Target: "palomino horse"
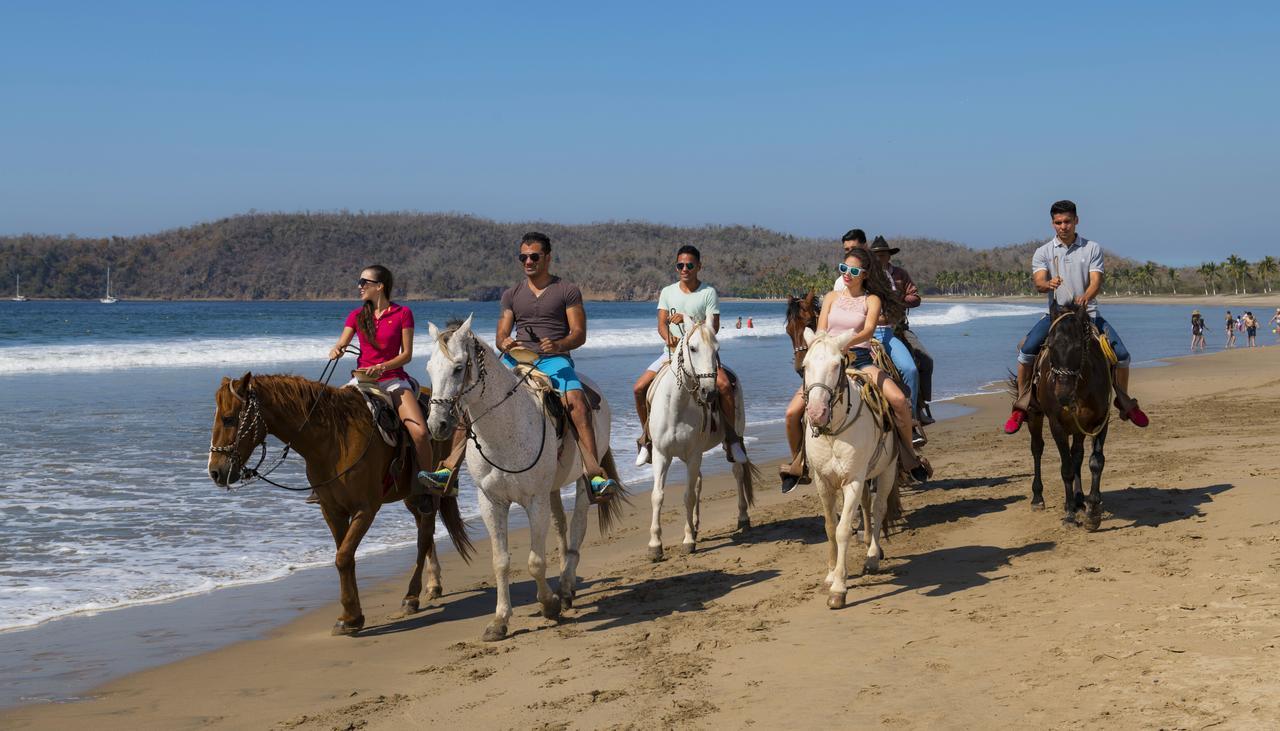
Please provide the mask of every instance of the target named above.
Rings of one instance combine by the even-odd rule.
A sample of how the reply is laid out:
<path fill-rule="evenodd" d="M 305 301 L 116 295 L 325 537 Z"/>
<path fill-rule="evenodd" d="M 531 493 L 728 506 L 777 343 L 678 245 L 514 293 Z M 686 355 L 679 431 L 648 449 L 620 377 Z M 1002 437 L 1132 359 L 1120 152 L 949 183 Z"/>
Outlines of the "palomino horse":
<path fill-rule="evenodd" d="M 1032 508 L 1041 511 L 1045 506 L 1042 492 L 1041 459 L 1044 449 L 1042 423 L 1047 419 L 1061 459 L 1061 474 L 1065 488 L 1063 525 L 1077 526 L 1076 512 L 1085 510 L 1084 525 L 1090 531 L 1098 529 L 1101 521 L 1101 475 L 1105 464 L 1104 445 L 1108 433 L 1112 386 L 1111 366 L 1086 311 L 1075 305 L 1059 307 L 1055 303 L 1051 308 L 1052 326 L 1035 366 L 1035 396 L 1028 415 L 1034 468 Z M 1090 491 L 1086 497 L 1082 490 L 1081 474 L 1086 436 L 1092 437 L 1092 451 L 1089 463 L 1092 476 Z"/>
<path fill-rule="evenodd" d="M 253 476 L 244 466 L 269 433 L 287 444 L 305 459 L 307 476 L 316 493 L 337 548 L 335 563 L 340 577 L 342 613 L 334 627 L 333 634 L 349 635 L 358 632 L 364 624 L 355 575 L 355 551 L 383 504 L 404 499 L 417 524 L 417 550 L 415 568 L 402 606 L 406 614 L 419 610 L 424 564 L 428 570 L 428 600 L 441 596 L 440 571 L 434 544 L 435 514 L 420 512 L 407 502 L 414 477 L 411 458 L 405 459 L 395 475 L 387 475 L 399 450 L 386 444 L 375 429 L 362 395 L 353 389 L 332 387 L 294 375 L 245 375 L 239 380 L 224 378 L 217 392 L 208 470 L 215 484 L 230 489 L 233 484 Z M 469 560 L 472 550 L 458 506 L 457 497 L 439 499 L 440 516 L 462 559 Z M 448 444 L 432 443 L 434 453 L 447 454 Z"/>
<path fill-rule="evenodd" d="M 437 347 L 426 367 L 433 386 L 433 407 L 426 424 L 434 439 L 451 436 L 463 414 L 470 441 L 466 451 L 467 468 L 478 488 L 480 512 L 491 538 L 497 593 L 495 617 L 482 633 L 486 642 L 505 638 L 512 612 L 509 585 L 508 519 L 512 502 L 524 507 L 529 521 L 531 548 L 527 567 L 537 586 L 537 597 L 544 617 L 558 620 L 562 607 L 571 607 L 576 591 L 576 570 L 586 529 L 586 515 L 590 499 L 571 425 L 566 424 L 564 438 L 558 439 L 555 422 L 541 397 L 524 386 L 525 381 L 501 363 L 496 353 L 471 332 L 471 318 L 441 333 L 432 322 L 429 332 Z M 561 553 L 561 571 L 558 594 L 552 592 L 546 580 L 545 544 L 551 518 L 555 522 Z M 603 398 L 594 419 L 596 444 L 609 445 L 610 410 Z M 577 489 L 571 526 L 567 526 L 559 488 L 577 480 Z M 603 533 L 616 519 L 618 495 L 599 506 L 599 523 Z M 606 450 L 600 464 L 617 480 L 611 454 Z"/>
<path fill-rule="evenodd" d="M 804 335 L 806 328 L 816 331 L 819 313 L 821 306 L 821 298 L 817 297 L 815 291 L 811 289 L 802 297 L 789 296 L 786 318 L 785 330 L 793 345 L 793 366 L 798 375 L 802 375 L 803 365 L 803 359 L 808 348 Z"/>
<path fill-rule="evenodd" d="M 650 387 L 651 404 L 649 430 L 653 444 L 653 467 L 652 518 L 648 554 L 651 561 L 660 561 L 663 556 L 660 517 L 667 475 L 674 458 L 682 459 L 687 469 L 685 500 L 685 528 L 681 552 L 686 554 L 694 552 L 700 521 L 700 499 L 702 484 L 700 469 L 703 453 L 721 443 L 725 430 L 716 424 L 722 417 L 715 399 L 717 369 L 719 365 L 717 338 L 708 325 L 696 321 L 678 341 L 671 364 L 663 369 Z M 732 466 L 738 489 L 738 531 L 750 528 L 748 506 L 754 502 L 753 480 L 759 476 L 756 467 L 749 462 Z M 745 411 L 741 383 L 735 385 L 736 398 L 735 419 L 736 432 L 741 435 L 745 427 Z"/>
<path fill-rule="evenodd" d="M 851 331 L 838 336 L 806 329 L 804 336 L 808 349 L 803 361 L 803 390 L 806 400 L 806 415 L 810 428 L 805 437 L 805 446 L 822 501 L 828 542 L 828 573 L 823 583 L 829 586 L 828 606 L 835 610 L 845 606 L 847 587 L 846 553 L 853 530 L 853 507 L 860 506 L 868 535 L 865 571 L 876 572 L 883 553 L 879 540 L 883 526 L 896 520 L 901 511 L 898 493 L 896 441 L 892 432 L 883 430 L 879 418 L 862 401 L 860 390 L 846 373 L 845 350 L 855 334 Z M 836 499 L 839 492 L 844 497 L 837 522 L 836 517 Z M 875 480 L 882 488 L 874 491 L 874 505 L 868 483 Z"/>

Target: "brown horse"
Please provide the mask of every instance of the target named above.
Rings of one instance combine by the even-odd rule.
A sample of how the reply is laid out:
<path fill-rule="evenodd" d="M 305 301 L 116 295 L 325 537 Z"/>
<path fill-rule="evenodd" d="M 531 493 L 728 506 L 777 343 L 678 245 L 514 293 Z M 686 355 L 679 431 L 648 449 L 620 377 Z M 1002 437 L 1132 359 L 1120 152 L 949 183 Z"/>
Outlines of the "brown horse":
<path fill-rule="evenodd" d="M 811 288 L 803 297 L 790 296 L 786 316 L 785 330 L 793 345 L 793 368 L 803 378 L 803 360 L 808 348 L 804 338 L 804 332 L 807 327 L 816 332 L 821 300 Z"/>
<path fill-rule="evenodd" d="M 215 397 L 216 406 L 208 467 L 210 476 L 217 485 L 230 489 L 233 484 L 250 476 L 245 464 L 269 433 L 284 442 L 305 459 L 307 476 L 319 499 L 321 509 L 336 544 L 336 567 L 340 576 L 342 613 L 332 631 L 337 635 L 355 635 L 364 625 L 355 576 L 355 552 L 382 504 L 405 499 L 418 527 L 416 565 L 402 606 L 407 615 L 419 610 L 424 566 L 428 569 L 428 600 L 441 596 L 440 571 L 434 544 L 435 512 L 421 512 L 407 501 L 414 476 L 413 457 L 404 457 L 395 475 L 387 474 L 401 450 L 387 445 L 375 429 L 363 396 L 353 389 L 332 387 L 292 375 L 253 376 L 248 372 L 238 381 L 224 377 Z M 455 496 L 436 502 L 442 520 L 461 557 L 468 561 L 473 551 Z M 449 442 L 432 442 L 433 454 L 446 455 Z"/>
<path fill-rule="evenodd" d="M 1044 510 L 1041 462 L 1044 446 L 1042 423 L 1047 419 L 1061 458 L 1061 474 L 1065 488 L 1063 525 L 1077 526 L 1077 512 L 1085 510 L 1084 525 L 1090 531 L 1098 529 L 1101 521 L 1101 475 L 1105 464 L 1104 445 L 1108 433 L 1112 386 L 1111 366 L 1097 338 L 1097 332 L 1084 309 L 1076 305 L 1060 306 L 1051 306 L 1052 327 L 1035 365 L 1034 398 L 1028 415 L 1034 468 L 1031 508 Z M 1092 478 L 1088 496 L 1083 493 L 1081 476 L 1085 436 L 1092 437 L 1092 451 L 1089 463 Z"/>

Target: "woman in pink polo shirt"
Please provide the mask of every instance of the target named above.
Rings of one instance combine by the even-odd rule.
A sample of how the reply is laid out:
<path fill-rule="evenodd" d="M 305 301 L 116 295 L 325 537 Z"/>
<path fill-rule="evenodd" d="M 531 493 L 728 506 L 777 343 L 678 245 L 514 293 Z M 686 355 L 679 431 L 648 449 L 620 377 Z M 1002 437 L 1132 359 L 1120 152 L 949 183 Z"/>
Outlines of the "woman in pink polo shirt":
<path fill-rule="evenodd" d="M 411 310 L 390 300 L 394 280 L 391 271 L 380 265 L 372 265 L 362 271 L 358 284 L 362 305 L 348 315 L 340 338 L 329 354 L 330 359 L 339 358 L 354 336 L 358 337 L 360 348 L 356 369 L 376 379 L 380 387 L 391 397 L 400 418 L 414 442 L 420 469 L 418 483 L 428 485 L 423 476 L 432 465 L 432 454 L 424 416 L 417 400 L 418 387 L 403 368 L 412 360 L 414 320 Z"/>

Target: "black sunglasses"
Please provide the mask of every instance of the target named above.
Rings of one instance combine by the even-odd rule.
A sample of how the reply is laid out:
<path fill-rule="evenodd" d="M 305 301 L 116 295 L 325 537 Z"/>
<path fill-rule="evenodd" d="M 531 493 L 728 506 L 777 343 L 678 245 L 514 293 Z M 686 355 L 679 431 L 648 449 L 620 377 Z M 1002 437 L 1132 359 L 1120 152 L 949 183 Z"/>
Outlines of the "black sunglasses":
<path fill-rule="evenodd" d="M 522 263 L 529 261 L 536 263 L 540 260 L 542 254 L 538 252 L 531 253 L 520 253 L 518 256 L 518 260 Z"/>
<path fill-rule="evenodd" d="M 377 280 L 373 280 L 362 278 L 358 279 L 358 287 L 363 287 L 367 285 L 380 284 L 382 283 Z"/>
<path fill-rule="evenodd" d="M 677 262 L 675 266 L 677 270 L 692 270 L 696 267 L 696 263 L 682 262 Z"/>

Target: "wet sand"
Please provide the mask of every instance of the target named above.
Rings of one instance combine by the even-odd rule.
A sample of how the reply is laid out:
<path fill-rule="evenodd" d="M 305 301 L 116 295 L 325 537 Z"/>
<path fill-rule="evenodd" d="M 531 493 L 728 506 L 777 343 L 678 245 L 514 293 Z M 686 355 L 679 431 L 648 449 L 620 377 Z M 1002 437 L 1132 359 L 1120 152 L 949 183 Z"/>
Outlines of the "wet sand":
<path fill-rule="evenodd" d="M 1003 726 L 1070 728 L 1111 724 L 1126 727 L 1264 727 L 1280 716 L 1280 608 L 1275 567 L 1280 564 L 1280 503 L 1274 496 L 1280 465 L 1274 442 L 1280 420 L 1280 348 L 1265 348 L 1178 359 L 1172 367 L 1137 370 L 1132 385 L 1154 422 L 1146 431 L 1116 422 L 1108 442 L 1102 529 L 1095 533 L 1061 526 L 1062 489 L 1052 446 L 1045 457 L 1047 511 L 1029 510 L 1030 461 L 1025 433 L 1007 438 L 998 432 L 1008 400 L 998 395 L 966 399 L 975 411 L 934 427 L 928 449 L 939 479 L 904 495 L 908 527 L 889 541 L 881 572 L 853 580 L 846 610 L 825 607 L 825 546 L 816 491 L 810 486 L 783 497 L 769 468 L 747 533 L 733 535 L 735 508 L 726 476 L 711 478 L 704 489 L 703 538 L 697 553 L 652 564 L 645 559 L 649 495 L 638 494 L 620 529 L 605 539 L 590 531 L 578 604 L 557 624 L 538 617 L 524 563 L 527 538 L 513 536 L 513 636 L 497 644 L 479 641 L 494 606 L 487 542 L 472 567 L 450 554 L 444 561 L 446 596 L 410 619 L 396 617 L 404 581 L 365 584 L 363 598 L 370 627 L 358 638 L 330 637 L 336 605 L 308 613 L 270 635 L 122 678 L 99 688 L 90 701 L 20 707 L 0 716 L 6 728 L 64 728 L 79 721 L 95 728 L 414 728 L 442 722 L 470 728 L 576 728 L 890 726 L 913 728 Z M 668 492 L 663 532 L 669 545 L 680 538 L 680 488 Z"/>

